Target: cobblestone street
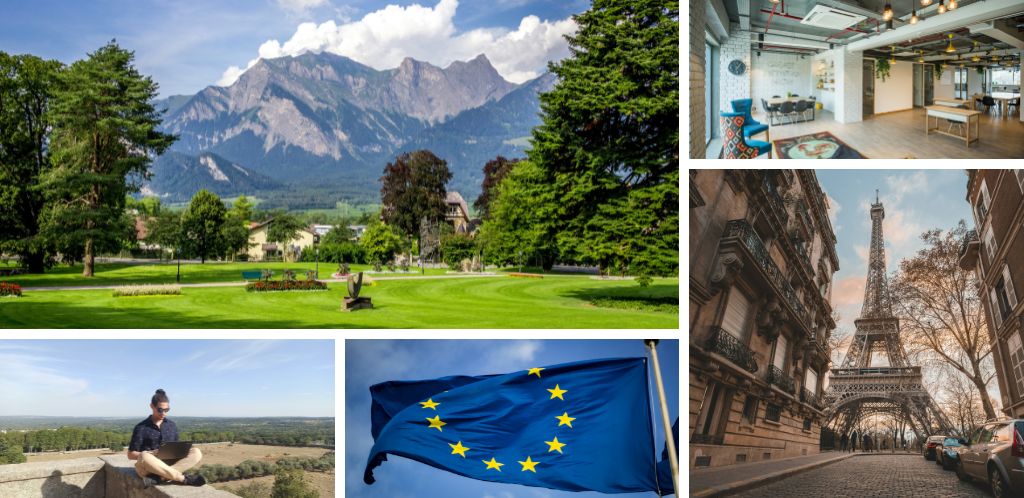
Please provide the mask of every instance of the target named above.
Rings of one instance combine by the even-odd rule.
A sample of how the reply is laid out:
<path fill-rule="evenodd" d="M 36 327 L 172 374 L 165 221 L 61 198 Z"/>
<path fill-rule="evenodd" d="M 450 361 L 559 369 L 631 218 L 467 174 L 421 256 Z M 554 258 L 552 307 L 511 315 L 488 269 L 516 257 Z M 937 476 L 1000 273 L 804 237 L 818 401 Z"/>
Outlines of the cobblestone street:
<path fill-rule="evenodd" d="M 919 455 L 879 455 L 861 455 L 799 474 L 734 496 L 749 498 L 776 497 L 780 498 L 789 497 L 809 498 L 818 497 L 838 498 L 932 496 L 939 497 L 991 497 L 987 484 L 977 481 L 966 483 L 959 481 L 953 471 L 945 471 L 932 461 L 928 461 Z"/>

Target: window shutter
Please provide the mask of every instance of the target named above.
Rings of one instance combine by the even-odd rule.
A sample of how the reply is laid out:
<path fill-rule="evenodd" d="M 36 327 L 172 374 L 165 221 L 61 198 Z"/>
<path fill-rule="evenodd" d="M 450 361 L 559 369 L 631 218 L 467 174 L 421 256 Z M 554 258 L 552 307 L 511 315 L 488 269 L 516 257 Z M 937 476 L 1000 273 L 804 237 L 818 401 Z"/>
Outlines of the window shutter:
<path fill-rule="evenodd" d="M 985 243 L 986 247 L 986 251 L 988 255 L 990 261 L 994 259 L 997 251 L 997 247 L 993 232 L 991 226 L 986 230 Z"/>
<path fill-rule="evenodd" d="M 990 290 L 990 296 L 991 314 L 996 327 L 998 328 L 1001 324 L 1001 313 L 999 308 L 998 299 L 994 288 Z"/>
<path fill-rule="evenodd" d="M 742 340 L 746 338 L 746 326 L 747 318 L 750 313 L 750 301 L 739 289 L 734 287 L 730 293 L 725 315 L 722 324 L 722 328 L 735 337 Z"/>
<path fill-rule="evenodd" d="M 986 182 L 983 179 L 981 186 L 982 195 L 985 208 L 986 212 L 990 212 L 991 208 L 991 200 L 989 192 Z"/>
<path fill-rule="evenodd" d="M 817 385 L 817 373 L 812 369 L 808 369 L 805 380 L 805 388 L 812 393 L 816 393 Z"/>
<path fill-rule="evenodd" d="M 785 372 L 785 358 L 787 347 L 787 342 L 784 335 L 780 334 L 776 340 L 776 346 L 773 361 L 773 365 Z"/>
<path fill-rule="evenodd" d="M 1008 266 L 1004 264 L 1002 271 L 1003 280 L 1005 289 L 1010 307 L 1012 309 L 1016 306 L 1017 300 L 1013 286 Z"/>

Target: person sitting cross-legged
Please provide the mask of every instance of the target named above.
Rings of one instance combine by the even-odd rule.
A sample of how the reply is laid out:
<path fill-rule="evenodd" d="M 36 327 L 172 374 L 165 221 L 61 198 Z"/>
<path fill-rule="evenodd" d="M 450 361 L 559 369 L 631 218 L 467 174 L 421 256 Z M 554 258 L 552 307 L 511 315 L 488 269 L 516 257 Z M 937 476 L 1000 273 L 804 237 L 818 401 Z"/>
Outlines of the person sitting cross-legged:
<path fill-rule="evenodd" d="M 175 423 L 165 416 L 170 411 L 169 400 L 164 390 L 158 389 L 152 397 L 150 407 L 153 413 L 135 426 L 128 449 L 128 458 L 136 461 L 135 469 L 146 487 L 159 484 L 162 480 L 192 486 L 203 486 L 206 482 L 205 478 L 198 474 L 182 474 L 192 468 L 200 462 L 202 455 L 198 448 L 192 447 L 186 457 L 173 461 L 163 461 L 155 455 L 163 443 L 178 441 L 178 431 Z"/>

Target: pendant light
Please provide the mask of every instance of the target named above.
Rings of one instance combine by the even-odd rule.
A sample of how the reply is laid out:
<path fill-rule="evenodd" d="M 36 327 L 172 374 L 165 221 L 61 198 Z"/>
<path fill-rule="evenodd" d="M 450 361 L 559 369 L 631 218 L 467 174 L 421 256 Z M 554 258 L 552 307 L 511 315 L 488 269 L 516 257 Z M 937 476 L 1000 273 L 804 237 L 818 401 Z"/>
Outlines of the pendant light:
<path fill-rule="evenodd" d="M 953 44 L 952 41 L 954 35 L 950 33 L 949 35 L 948 33 L 949 43 L 945 50 L 946 53 L 952 53 L 956 51 L 956 49 Z"/>
<path fill-rule="evenodd" d="M 948 8 L 949 10 L 953 10 L 957 8 L 958 6 L 957 0 L 950 0 Z"/>
<path fill-rule="evenodd" d="M 916 12 L 916 4 L 912 1 L 912 14 L 909 21 L 910 24 L 916 24 L 919 20 L 918 16 Z"/>
<path fill-rule="evenodd" d="M 932 2 L 932 0 L 921 0 L 921 5 L 927 7 L 925 6 L 929 6 Z"/>
<path fill-rule="evenodd" d="M 944 14 L 947 10 L 943 0 L 939 0 L 939 4 L 937 9 L 939 14 Z"/>
<path fill-rule="evenodd" d="M 891 20 L 893 17 L 893 11 L 890 3 L 887 1 L 883 10 L 883 19 L 887 21 Z"/>
<path fill-rule="evenodd" d="M 973 62 L 980 62 L 980 58 L 976 53 L 972 55 L 971 60 Z M 978 42 L 976 41 L 973 42 L 975 53 L 977 49 Z"/>
<path fill-rule="evenodd" d="M 918 52 L 919 56 L 918 61 L 919 63 L 923 63 L 925 62 L 923 58 L 923 51 L 919 50 Z"/>
<path fill-rule="evenodd" d="M 895 58 L 894 50 L 895 46 L 891 46 L 891 53 L 889 61 L 890 65 L 894 65 L 897 62 Z"/>
<path fill-rule="evenodd" d="M 777 4 L 781 2 L 781 0 L 770 0 L 770 3 Z"/>

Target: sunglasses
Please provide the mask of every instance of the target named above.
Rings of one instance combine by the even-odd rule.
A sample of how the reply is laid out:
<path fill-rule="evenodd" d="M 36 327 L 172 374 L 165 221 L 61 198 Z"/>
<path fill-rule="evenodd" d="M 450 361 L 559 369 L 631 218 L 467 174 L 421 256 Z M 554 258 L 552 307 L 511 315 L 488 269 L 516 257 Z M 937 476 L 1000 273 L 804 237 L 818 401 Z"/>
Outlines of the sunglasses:
<path fill-rule="evenodd" d="M 165 408 L 167 409 L 157 407 L 155 408 L 158 413 L 162 414 L 166 413 L 170 411 L 170 408 Z"/>

